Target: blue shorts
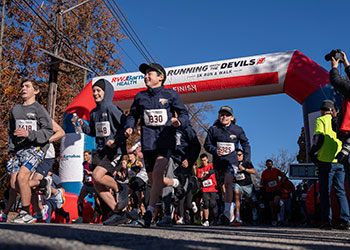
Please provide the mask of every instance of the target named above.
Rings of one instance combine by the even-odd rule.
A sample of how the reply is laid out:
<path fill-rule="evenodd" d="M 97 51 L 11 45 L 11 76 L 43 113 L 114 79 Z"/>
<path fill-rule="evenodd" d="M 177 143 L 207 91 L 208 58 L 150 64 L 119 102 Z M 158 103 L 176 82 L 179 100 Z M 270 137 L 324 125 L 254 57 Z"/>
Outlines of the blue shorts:
<path fill-rule="evenodd" d="M 247 185 L 242 186 L 236 183 L 234 183 L 234 191 L 238 191 L 243 195 L 246 197 L 251 198 L 253 194 L 253 184 Z"/>
<path fill-rule="evenodd" d="M 38 173 L 42 175 L 44 176 L 42 177 L 46 177 L 48 173 L 51 169 L 53 165 L 55 159 L 53 158 L 45 158 L 39 165 L 36 169 L 36 173 Z"/>
<path fill-rule="evenodd" d="M 23 166 L 27 167 L 32 173 L 42 161 L 44 158 L 44 152 L 39 148 L 41 147 L 33 147 L 26 149 L 22 149 L 16 152 L 15 156 L 8 161 L 6 168 L 9 175 L 18 173 L 22 165 Z"/>

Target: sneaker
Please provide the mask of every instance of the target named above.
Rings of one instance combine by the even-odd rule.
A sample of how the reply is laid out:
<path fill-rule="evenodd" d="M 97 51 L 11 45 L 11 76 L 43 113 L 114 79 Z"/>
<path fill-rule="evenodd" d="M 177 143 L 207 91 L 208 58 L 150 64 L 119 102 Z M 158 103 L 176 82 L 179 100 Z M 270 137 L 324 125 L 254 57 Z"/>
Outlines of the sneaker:
<path fill-rule="evenodd" d="M 136 210 L 131 210 L 133 211 L 125 211 L 127 218 L 131 219 L 133 223 L 134 222 L 137 222 L 137 224 L 141 224 L 139 225 L 144 226 L 144 222 L 139 216 Z"/>
<path fill-rule="evenodd" d="M 57 206 L 58 210 L 60 208 L 62 208 L 63 204 L 64 206 L 65 198 L 65 190 L 63 188 L 59 188 L 57 191 L 59 192 L 55 195 L 55 198 L 57 202 Z"/>
<path fill-rule="evenodd" d="M 66 224 L 70 223 L 70 214 L 68 213 L 66 217 L 65 216 Z"/>
<path fill-rule="evenodd" d="M 235 217 L 233 211 L 233 209 L 228 210 L 230 211 L 224 211 L 224 213 L 223 213 L 226 218 L 227 216 L 227 218 L 230 224 L 231 223 L 234 221 Z"/>
<path fill-rule="evenodd" d="M 276 221 L 272 221 L 272 226 L 277 226 L 278 224 L 278 222 Z"/>
<path fill-rule="evenodd" d="M 195 221 L 194 219 L 194 224 L 197 225 L 201 225 L 201 220 L 200 219 L 196 219 Z"/>
<path fill-rule="evenodd" d="M 243 225 L 243 221 L 238 218 L 237 218 L 234 223 L 235 226 L 239 226 Z"/>
<path fill-rule="evenodd" d="M 46 176 L 44 179 L 46 180 L 46 184 L 44 193 L 43 198 L 44 200 L 48 200 L 51 196 L 51 192 L 52 178 L 51 176 Z"/>
<path fill-rule="evenodd" d="M 72 220 L 72 223 L 74 223 L 78 224 L 83 223 L 83 219 L 80 215 L 76 220 Z"/>
<path fill-rule="evenodd" d="M 151 211 L 146 211 L 146 213 L 145 213 L 143 218 L 144 220 L 144 226 L 145 228 L 149 228 L 152 222 L 152 218 L 153 216 Z"/>
<path fill-rule="evenodd" d="M 209 221 L 205 221 L 202 225 L 205 227 L 209 227 L 210 226 Z"/>
<path fill-rule="evenodd" d="M 31 214 L 26 211 L 22 210 L 21 210 L 17 216 L 12 220 L 13 223 L 26 224 L 33 223 L 34 220 Z"/>
<path fill-rule="evenodd" d="M 156 225 L 160 227 L 169 227 L 173 226 L 173 222 L 171 218 L 171 216 L 164 216 L 161 221 L 159 221 Z"/>
<path fill-rule="evenodd" d="M 332 230 L 333 228 L 332 224 L 329 222 L 327 222 L 323 224 L 320 226 L 320 229 L 328 230 Z"/>
<path fill-rule="evenodd" d="M 338 229 L 345 230 L 350 230 L 350 222 L 346 221 L 343 221 L 343 219 L 338 227 Z"/>
<path fill-rule="evenodd" d="M 184 225 L 185 223 L 183 217 L 179 217 L 177 221 L 176 222 L 177 225 Z"/>
<path fill-rule="evenodd" d="M 229 219 L 228 218 L 228 217 L 223 214 L 220 216 L 220 220 L 223 226 L 224 225 L 229 225 L 230 223 Z"/>
<path fill-rule="evenodd" d="M 193 202 L 191 203 L 192 209 L 192 211 L 195 213 L 199 212 L 198 211 L 198 209 L 195 202 Z"/>
<path fill-rule="evenodd" d="M 114 226 L 121 224 L 122 224 L 128 221 L 128 220 L 125 213 L 121 215 L 119 214 L 114 214 L 108 218 L 108 219 L 103 222 L 103 225 Z"/>
<path fill-rule="evenodd" d="M 7 215 L 5 214 L 1 214 L 0 217 L 0 222 L 7 222 Z"/>
<path fill-rule="evenodd" d="M 43 209 L 41 211 L 42 216 L 43 220 L 46 220 L 48 217 L 48 207 L 49 209 L 48 205 L 43 205 Z"/>

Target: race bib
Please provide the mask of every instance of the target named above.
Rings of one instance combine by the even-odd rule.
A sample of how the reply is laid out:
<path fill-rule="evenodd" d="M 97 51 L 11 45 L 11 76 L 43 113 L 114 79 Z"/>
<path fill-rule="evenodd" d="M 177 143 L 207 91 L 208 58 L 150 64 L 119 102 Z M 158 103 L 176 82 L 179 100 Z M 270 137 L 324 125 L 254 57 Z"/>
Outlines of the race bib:
<path fill-rule="evenodd" d="M 268 185 L 271 189 L 272 188 L 277 186 L 277 181 L 270 181 L 269 183 L 268 181 Z"/>
<path fill-rule="evenodd" d="M 245 174 L 243 173 L 237 173 L 235 177 L 236 177 L 236 180 L 240 181 L 245 179 Z"/>
<path fill-rule="evenodd" d="M 110 122 L 108 121 L 104 121 L 102 122 L 96 122 L 95 127 L 96 133 L 96 137 L 108 137 L 110 134 L 111 133 L 110 128 Z"/>
<path fill-rule="evenodd" d="M 227 155 L 231 153 L 235 150 L 235 146 L 234 143 L 224 142 L 217 142 L 217 146 L 218 148 L 222 148 L 222 155 Z"/>
<path fill-rule="evenodd" d="M 166 109 L 153 109 L 151 110 L 145 110 L 144 113 L 144 121 L 146 126 L 164 126 L 167 122 L 168 118 Z"/>
<path fill-rule="evenodd" d="M 211 179 L 208 179 L 202 182 L 203 187 L 209 187 L 213 185 L 213 183 Z"/>
<path fill-rule="evenodd" d="M 23 128 L 28 131 L 37 131 L 37 121 L 35 120 L 16 120 L 16 129 L 21 128 Z"/>

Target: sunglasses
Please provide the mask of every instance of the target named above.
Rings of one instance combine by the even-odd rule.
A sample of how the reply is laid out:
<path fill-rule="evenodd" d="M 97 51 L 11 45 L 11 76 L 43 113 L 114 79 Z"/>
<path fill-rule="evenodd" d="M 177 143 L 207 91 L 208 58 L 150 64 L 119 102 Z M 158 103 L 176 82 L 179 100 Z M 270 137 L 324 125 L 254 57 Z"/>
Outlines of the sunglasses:
<path fill-rule="evenodd" d="M 238 154 L 236 155 L 238 156 L 242 156 L 244 154 L 240 153 Z"/>

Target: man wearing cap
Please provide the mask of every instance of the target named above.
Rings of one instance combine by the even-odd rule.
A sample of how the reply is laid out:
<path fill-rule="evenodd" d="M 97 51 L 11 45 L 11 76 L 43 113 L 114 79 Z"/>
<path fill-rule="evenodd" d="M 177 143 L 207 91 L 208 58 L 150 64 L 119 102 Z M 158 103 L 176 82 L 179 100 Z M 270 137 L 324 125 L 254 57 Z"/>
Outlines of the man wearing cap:
<path fill-rule="evenodd" d="M 237 153 L 236 149 L 238 149 L 238 143 L 240 143 L 244 152 L 243 161 L 250 161 L 250 156 L 251 148 L 248 139 L 245 134 L 243 129 L 235 124 L 232 107 L 226 106 L 220 107 L 218 120 L 214 124 L 208 131 L 204 146 L 207 152 L 211 153 L 213 156 L 213 166 L 217 173 L 217 179 L 225 197 L 225 206 L 224 215 L 222 219 L 224 223 L 232 223 L 234 219 L 234 210 L 232 201 L 233 199 L 233 187 L 232 189 L 233 177 L 238 165 Z"/>
<path fill-rule="evenodd" d="M 334 104 L 331 100 L 324 100 L 320 108 L 321 110 L 321 117 L 316 119 L 313 140 L 313 144 L 309 154 L 312 160 L 318 168 L 321 215 L 322 222 L 321 227 L 323 229 L 332 229 L 332 223 L 331 225 L 332 215 L 330 209 L 330 194 L 332 183 L 339 203 L 341 223 L 340 226 L 341 229 L 350 230 L 350 222 L 349 207 L 344 188 L 345 169 L 343 165 L 338 163 L 335 157 L 342 147 L 341 142 L 337 137 L 332 128 L 332 117 L 337 115 Z"/>
<path fill-rule="evenodd" d="M 161 191 L 164 186 L 172 186 L 175 188 L 179 185 L 179 181 L 176 179 L 163 178 L 165 169 L 172 150 L 174 150 L 176 143 L 175 138 L 176 128 L 181 126 L 186 127 L 189 123 L 188 113 L 184 105 L 177 92 L 171 89 L 165 89 L 163 85 L 166 79 L 166 73 L 163 67 L 156 63 L 149 64 L 141 64 L 139 70 L 146 75 L 144 79 L 147 89 L 137 94 L 131 107 L 130 112 L 125 125 L 125 136 L 130 137 L 138 119 L 141 118 L 141 140 L 142 148 L 146 170 L 148 174 L 151 185 L 151 195 L 149 205 L 144 217 L 145 227 L 149 227 L 153 216 L 155 205 L 158 201 Z M 175 111 L 177 114 L 177 119 L 175 116 Z"/>

